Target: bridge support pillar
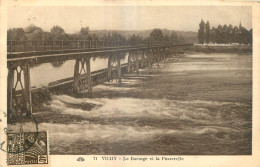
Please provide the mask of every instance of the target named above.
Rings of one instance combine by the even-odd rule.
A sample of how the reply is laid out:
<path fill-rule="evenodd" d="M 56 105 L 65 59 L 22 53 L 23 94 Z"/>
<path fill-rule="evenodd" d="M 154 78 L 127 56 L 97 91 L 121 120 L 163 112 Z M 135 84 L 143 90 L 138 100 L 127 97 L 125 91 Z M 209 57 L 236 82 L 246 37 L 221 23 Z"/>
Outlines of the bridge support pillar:
<path fill-rule="evenodd" d="M 108 62 L 108 71 L 107 82 L 110 82 L 112 78 L 112 55 L 109 55 Z"/>
<path fill-rule="evenodd" d="M 135 57 L 136 69 L 136 73 L 139 74 L 139 65 L 138 54 L 136 54 Z"/>
<path fill-rule="evenodd" d="M 7 87 L 8 85 L 7 90 L 7 110 L 8 108 L 7 116 L 8 120 L 10 119 L 12 114 L 13 114 L 14 111 L 13 106 L 13 94 L 14 78 L 14 70 L 13 68 L 9 68 L 8 71 L 8 76 Z"/>
<path fill-rule="evenodd" d="M 166 49 L 164 49 L 163 52 L 164 64 L 166 61 L 166 55 L 167 57 L 166 53 Z"/>
<path fill-rule="evenodd" d="M 163 58 L 162 49 L 158 49 L 158 51 L 159 63 L 162 59 L 163 61 Z"/>
<path fill-rule="evenodd" d="M 92 84 L 91 73 L 90 58 L 88 58 L 86 59 L 87 73 L 87 80 L 88 88 L 88 92 L 91 92 L 92 90 Z"/>
<path fill-rule="evenodd" d="M 152 56 L 152 66 L 155 62 L 155 53 L 153 51 Z"/>
<path fill-rule="evenodd" d="M 81 60 L 77 59 L 74 68 L 74 76 L 73 89 L 74 93 L 78 93 L 79 89 L 81 91 L 88 89 L 88 92 L 91 92 L 92 90 L 91 70 L 90 67 L 90 58 L 82 58 Z M 81 74 L 81 72 L 84 72 L 84 74 Z M 80 65 L 81 63 L 81 67 L 80 69 Z M 86 63 L 86 67 L 85 69 L 85 65 Z M 84 76 L 84 78 L 81 77 Z"/>
<path fill-rule="evenodd" d="M 153 65 L 156 61 L 156 55 L 155 51 L 153 51 L 152 58 L 152 63 Z"/>
<path fill-rule="evenodd" d="M 157 55 L 157 65 L 159 68 L 160 58 L 160 50 L 158 48 L 157 52 L 156 57 Z"/>
<path fill-rule="evenodd" d="M 76 60 L 74 68 L 74 76 L 73 89 L 74 93 L 77 93 L 78 91 L 79 82 L 80 78 L 79 67 L 79 62 L 81 61 L 77 60 Z"/>
<path fill-rule="evenodd" d="M 132 55 L 130 51 L 128 57 L 128 66 L 127 69 L 129 74 L 131 71 L 131 63 L 132 65 L 131 59 Z"/>
<path fill-rule="evenodd" d="M 32 106 L 31 91 L 30 75 L 30 66 L 27 64 L 26 63 L 23 67 L 24 75 L 24 81 L 25 87 L 24 91 L 25 105 L 24 107 L 26 108 L 26 115 L 31 115 L 32 113 Z"/>
<path fill-rule="evenodd" d="M 147 52 L 148 54 L 148 66 L 151 66 L 151 54 L 150 56 L 149 52 Z"/>
<path fill-rule="evenodd" d="M 12 118 L 16 116 L 17 116 L 17 111 L 19 110 L 21 111 L 21 115 L 26 112 L 26 116 L 31 116 L 32 114 L 32 101 L 31 92 L 30 73 L 30 65 L 26 63 L 23 65 L 21 65 L 14 68 L 12 67 L 8 68 L 8 76 L 7 81 L 8 79 L 7 96 L 7 111 L 8 109 L 7 115 L 8 121 Z M 19 98 L 15 96 L 16 89 L 19 83 L 20 86 L 22 95 Z M 16 75 L 16 82 L 14 85 L 14 78 Z M 22 72 L 23 74 L 23 84 L 22 81 Z M 16 70 L 16 74 L 15 76 L 15 72 Z"/>
<path fill-rule="evenodd" d="M 157 62 L 158 64 L 158 52 L 155 51 L 154 58 L 154 64 L 156 65 Z"/>
<path fill-rule="evenodd" d="M 121 56 L 119 55 L 117 55 L 117 65 L 118 79 L 118 83 L 121 84 L 121 67 L 120 60 Z"/>
<path fill-rule="evenodd" d="M 144 51 L 142 51 L 142 57 L 141 64 L 141 68 L 144 68 Z"/>

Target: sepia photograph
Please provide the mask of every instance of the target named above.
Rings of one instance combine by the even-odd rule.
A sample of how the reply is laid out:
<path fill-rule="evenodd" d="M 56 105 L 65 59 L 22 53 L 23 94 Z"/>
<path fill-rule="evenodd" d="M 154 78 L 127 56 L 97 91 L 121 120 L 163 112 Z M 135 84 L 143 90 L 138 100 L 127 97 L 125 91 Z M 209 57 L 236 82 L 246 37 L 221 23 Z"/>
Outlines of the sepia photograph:
<path fill-rule="evenodd" d="M 7 141 L 0 149 L 7 152 L 7 165 L 49 164 L 49 155 L 159 155 L 163 156 L 176 155 L 252 155 L 253 68 L 253 41 L 252 6 L 108 6 L 7 6 L 6 59 L 7 73 L 6 77 L 7 107 L 6 117 L 7 121 Z M 84 161 L 80 157 L 77 161 Z"/>

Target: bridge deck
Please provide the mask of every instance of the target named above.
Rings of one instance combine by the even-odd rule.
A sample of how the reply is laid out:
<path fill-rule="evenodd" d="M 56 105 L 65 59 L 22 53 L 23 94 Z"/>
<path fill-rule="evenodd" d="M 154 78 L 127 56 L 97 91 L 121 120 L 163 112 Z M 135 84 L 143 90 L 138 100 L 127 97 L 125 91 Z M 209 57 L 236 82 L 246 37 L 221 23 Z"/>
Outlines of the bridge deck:
<path fill-rule="evenodd" d="M 189 46 L 193 44 L 181 44 L 179 45 L 159 45 L 149 46 L 129 47 L 118 47 L 100 48 L 92 50 L 84 51 L 81 50 L 83 49 L 78 50 L 74 50 L 76 52 L 71 52 L 72 50 L 68 50 L 68 53 L 60 53 L 56 54 L 50 53 L 48 53 L 53 51 L 47 51 L 40 53 L 42 54 L 34 55 L 29 55 L 33 52 L 25 53 L 21 53 L 20 55 L 22 56 L 17 56 L 20 54 L 16 54 L 16 56 L 14 56 L 8 55 L 8 57 L 7 61 L 8 65 L 13 64 L 15 64 L 15 66 L 19 65 L 19 63 L 23 63 L 29 61 L 33 63 L 45 63 L 57 61 L 62 61 L 80 58 L 84 55 L 84 57 L 95 57 L 109 53 L 123 53 L 131 51 L 139 51 L 153 49 L 165 48 L 183 46 Z"/>

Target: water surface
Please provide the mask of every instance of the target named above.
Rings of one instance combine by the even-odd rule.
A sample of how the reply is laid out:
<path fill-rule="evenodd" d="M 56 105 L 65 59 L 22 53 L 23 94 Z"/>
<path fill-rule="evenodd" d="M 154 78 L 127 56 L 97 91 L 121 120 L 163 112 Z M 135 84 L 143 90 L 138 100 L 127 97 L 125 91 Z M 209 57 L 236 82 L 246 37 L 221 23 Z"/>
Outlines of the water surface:
<path fill-rule="evenodd" d="M 40 122 L 39 129 L 49 131 L 50 148 L 51 154 L 104 154 L 169 155 L 240 155 L 251 154 L 252 116 L 252 55 L 224 54 L 212 54 L 192 53 L 170 59 L 164 64 L 157 65 L 141 70 L 139 74 L 134 73 L 123 76 L 121 86 L 115 82 L 107 83 L 94 87 L 91 96 L 83 95 L 76 97 L 65 95 L 53 95 L 51 101 L 35 114 L 36 119 Z M 67 72 L 66 68 L 73 69 L 73 63 L 66 62 L 63 68 L 49 68 L 52 72 L 64 69 L 64 73 L 60 77 L 74 74 Z M 30 123 L 26 123 L 23 128 L 29 128 Z M 36 74 L 41 67 L 34 68 Z M 102 67 L 106 65 L 105 59 Z M 100 65 L 104 60 L 99 60 Z"/>

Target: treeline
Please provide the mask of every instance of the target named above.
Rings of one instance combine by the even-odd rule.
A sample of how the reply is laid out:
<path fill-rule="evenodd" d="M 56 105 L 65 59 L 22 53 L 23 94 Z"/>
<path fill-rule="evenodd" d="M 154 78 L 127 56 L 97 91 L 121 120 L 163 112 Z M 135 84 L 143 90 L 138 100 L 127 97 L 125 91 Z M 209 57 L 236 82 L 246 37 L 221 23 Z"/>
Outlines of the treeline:
<path fill-rule="evenodd" d="M 181 36 L 176 34 L 178 33 L 174 32 L 176 31 L 172 31 L 170 35 L 166 34 L 165 35 L 161 29 L 153 29 L 149 36 L 143 38 L 143 37 L 136 35 L 135 34 L 130 37 L 129 40 L 130 43 L 138 42 L 151 43 L 167 43 L 176 44 L 185 43 L 185 39 Z"/>
<path fill-rule="evenodd" d="M 210 28 L 210 24 L 208 20 L 206 23 L 205 25 L 205 23 L 202 19 L 199 25 L 198 36 L 198 40 L 200 44 L 204 44 L 205 43 L 210 44 L 208 43 L 227 44 L 235 43 L 244 44 L 252 44 L 252 29 L 248 30 L 240 24 L 239 27 L 230 25 L 228 27 L 225 23 L 225 25 L 219 25 L 216 27 L 214 27 Z"/>
<path fill-rule="evenodd" d="M 67 40 L 87 40 L 96 39 L 97 37 L 97 35 L 89 33 L 89 28 L 87 27 L 82 27 L 78 33 L 70 34 L 66 33 L 62 27 L 58 26 L 53 26 L 50 31 L 50 32 L 45 31 L 41 28 L 37 26 L 33 25 L 29 25 L 29 26 L 23 29 L 24 28 L 16 28 L 8 29 L 7 34 L 7 40 L 18 41 L 24 41 L 29 40 L 27 41 L 42 40 L 48 41 Z"/>
<path fill-rule="evenodd" d="M 105 34 L 98 34 L 98 30 L 97 33 L 91 33 L 89 27 L 82 27 L 77 33 L 71 34 L 66 33 L 62 27 L 58 26 L 53 26 L 50 30 L 50 32 L 45 31 L 40 27 L 33 25 L 29 25 L 29 26 L 23 29 L 24 28 L 16 28 L 8 29 L 7 34 L 7 40 L 10 41 L 39 41 L 44 40 L 44 41 L 75 40 L 97 40 L 112 41 L 116 41 L 127 42 L 131 44 L 138 43 L 170 43 L 175 44 L 184 43 L 185 39 L 180 35 L 178 35 L 175 31 L 171 31 L 171 34 L 164 34 L 162 30 L 160 29 L 153 29 L 149 36 L 139 36 L 134 34 L 130 37 L 127 38 L 126 36 L 120 34 L 115 31 L 109 31 Z"/>

